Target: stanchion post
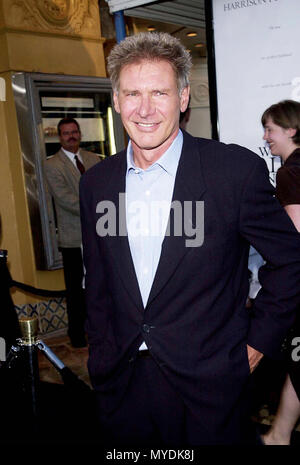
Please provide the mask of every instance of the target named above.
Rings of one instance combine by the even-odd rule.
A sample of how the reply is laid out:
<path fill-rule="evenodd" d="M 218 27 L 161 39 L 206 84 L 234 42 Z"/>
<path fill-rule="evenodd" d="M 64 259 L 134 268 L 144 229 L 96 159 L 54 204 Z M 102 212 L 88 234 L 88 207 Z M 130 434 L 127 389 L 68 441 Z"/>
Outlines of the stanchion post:
<path fill-rule="evenodd" d="M 24 374 L 23 383 L 26 398 L 28 399 L 29 413 L 34 424 L 34 426 L 38 427 L 39 407 L 39 389 L 40 385 L 37 346 L 36 346 L 38 330 L 38 321 L 36 317 L 21 317 L 19 320 L 20 329 L 21 333 L 21 337 L 18 342 L 22 349 L 24 362 Z"/>

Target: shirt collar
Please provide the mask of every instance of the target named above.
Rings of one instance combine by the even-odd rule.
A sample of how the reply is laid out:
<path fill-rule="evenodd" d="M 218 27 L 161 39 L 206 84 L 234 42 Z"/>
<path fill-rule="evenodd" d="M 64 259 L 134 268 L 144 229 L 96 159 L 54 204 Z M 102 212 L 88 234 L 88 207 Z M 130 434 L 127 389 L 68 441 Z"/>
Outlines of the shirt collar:
<path fill-rule="evenodd" d="M 171 145 L 162 156 L 145 171 L 150 170 L 153 166 L 157 165 L 164 169 L 167 172 L 175 177 L 177 169 L 182 149 L 183 141 L 183 136 L 181 130 L 179 130 L 177 135 Z M 131 141 L 129 141 L 127 148 L 127 170 L 126 175 L 132 169 L 141 169 L 136 166 L 133 159 L 133 153 Z"/>
<path fill-rule="evenodd" d="M 61 149 L 69 158 L 74 159 L 75 156 L 79 156 L 80 158 L 80 149 L 75 153 L 68 151 L 62 147 L 61 148 Z"/>

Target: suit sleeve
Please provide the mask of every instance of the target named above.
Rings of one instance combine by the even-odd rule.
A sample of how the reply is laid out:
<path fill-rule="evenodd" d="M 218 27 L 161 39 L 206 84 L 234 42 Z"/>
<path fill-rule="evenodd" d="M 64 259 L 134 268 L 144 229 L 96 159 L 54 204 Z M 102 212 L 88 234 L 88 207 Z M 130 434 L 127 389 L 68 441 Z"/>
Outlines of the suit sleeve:
<path fill-rule="evenodd" d="M 46 162 L 45 165 L 45 173 L 51 195 L 54 197 L 55 203 L 63 209 L 68 211 L 78 216 L 80 215 L 79 200 L 79 195 L 74 193 L 74 192 L 69 186 L 62 172 L 56 167 L 51 165 L 50 163 Z"/>
<path fill-rule="evenodd" d="M 266 164 L 262 159 L 258 159 L 244 186 L 240 211 L 240 232 L 255 248 L 262 256 L 267 263 L 260 268 L 259 275 L 260 283 L 262 287 L 254 302 L 250 328 L 247 343 L 254 348 L 271 357 L 277 357 L 283 340 L 288 330 L 294 322 L 297 307 L 300 302 L 300 236 L 287 214 L 274 195 L 274 190 L 269 181 L 269 174 Z"/>

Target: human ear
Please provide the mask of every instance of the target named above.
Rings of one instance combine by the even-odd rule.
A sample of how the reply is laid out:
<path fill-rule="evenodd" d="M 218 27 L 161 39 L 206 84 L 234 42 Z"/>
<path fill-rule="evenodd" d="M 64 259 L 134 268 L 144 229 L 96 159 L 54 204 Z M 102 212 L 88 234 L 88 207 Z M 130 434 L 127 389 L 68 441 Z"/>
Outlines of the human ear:
<path fill-rule="evenodd" d="M 190 86 L 186 86 L 181 92 L 180 99 L 180 111 L 183 112 L 187 109 L 189 101 L 190 90 Z"/>
<path fill-rule="evenodd" d="M 119 113 L 120 113 L 120 109 L 119 105 L 118 94 L 116 91 L 114 91 L 113 96 L 114 107 L 116 112 Z"/>
<path fill-rule="evenodd" d="M 291 139 L 292 138 L 296 135 L 297 130 L 294 128 L 289 128 L 287 129 L 288 135 Z"/>

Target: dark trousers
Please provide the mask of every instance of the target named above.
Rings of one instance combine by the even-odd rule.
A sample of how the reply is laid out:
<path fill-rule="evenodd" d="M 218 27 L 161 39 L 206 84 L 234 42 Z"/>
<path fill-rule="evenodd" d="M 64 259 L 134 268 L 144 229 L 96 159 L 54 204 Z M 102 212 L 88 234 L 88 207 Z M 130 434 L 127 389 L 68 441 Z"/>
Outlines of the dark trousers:
<path fill-rule="evenodd" d="M 66 287 L 66 296 L 68 320 L 68 334 L 73 345 L 83 345 L 85 338 L 85 332 L 84 327 L 86 315 L 85 304 L 84 289 L 82 288 L 83 272 L 83 265 L 81 248 L 59 248 L 62 254 L 64 270 L 64 275 Z"/>
<path fill-rule="evenodd" d="M 167 379 L 151 356 L 147 357 L 138 356 L 135 364 L 135 368 L 125 395 L 121 403 L 116 410 L 109 414 L 105 414 L 100 408 L 98 402 L 98 415 L 100 422 L 100 436 L 106 446 L 122 446 L 157 447 L 162 446 L 166 447 L 183 446 L 195 447 L 203 445 L 229 445 L 244 444 L 251 445 L 256 443 L 256 431 L 247 414 L 241 415 L 241 410 L 237 409 L 232 415 L 223 431 L 213 434 L 206 429 L 206 419 L 197 417 L 186 407 L 181 398 L 170 384 Z M 101 395 L 100 393 L 96 393 L 96 400 Z"/>

